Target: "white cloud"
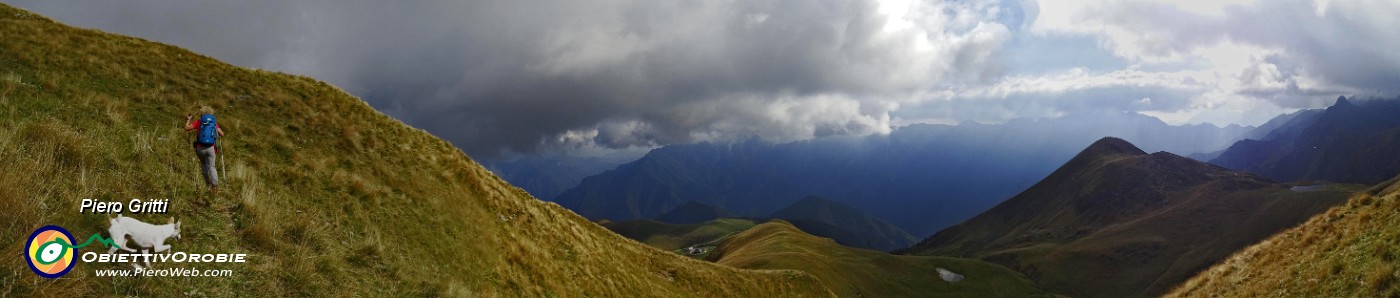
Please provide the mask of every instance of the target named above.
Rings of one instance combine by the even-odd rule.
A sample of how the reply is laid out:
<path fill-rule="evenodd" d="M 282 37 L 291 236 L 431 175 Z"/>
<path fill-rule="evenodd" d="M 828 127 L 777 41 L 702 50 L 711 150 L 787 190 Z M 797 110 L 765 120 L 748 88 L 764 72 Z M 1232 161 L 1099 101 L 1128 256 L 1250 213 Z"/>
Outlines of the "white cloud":
<path fill-rule="evenodd" d="M 1160 88 L 1193 90 L 1207 88 L 1202 82 L 1211 78 L 1209 73 L 1197 71 L 1162 72 L 1150 72 L 1133 69 L 1129 69 L 1100 74 L 1088 73 L 1082 69 L 1072 69 L 1066 72 L 1041 76 L 1011 76 L 991 85 L 973 87 L 955 92 L 952 96 L 959 97 L 986 98 L 1004 98 L 1016 95 L 1051 95 L 1068 92 L 1116 87 L 1145 88 L 1153 87 Z M 1123 100 L 1135 100 L 1135 98 L 1124 98 Z"/>
<path fill-rule="evenodd" d="M 967 96 L 1012 96 L 1016 94 L 1051 94 L 1079 90 L 1088 96 L 1095 96 L 1095 89 L 1129 86 L 1178 90 L 1189 94 L 1189 104 L 1143 111 L 1172 123 L 1204 122 L 1258 124 L 1277 113 L 1329 104 L 1337 95 L 1395 96 L 1400 90 L 1392 81 L 1400 78 L 1400 51 L 1392 50 L 1400 45 L 1400 21 L 1393 17 L 1400 14 L 1400 1 L 1167 1 L 1163 0 L 1103 1 L 1040 0 L 1036 5 L 1038 12 L 1026 32 L 1040 36 L 1088 36 L 1096 38 L 1103 49 L 1128 62 L 1127 68 L 1096 75 L 1073 71 L 1036 77 L 1011 76 L 995 85 L 963 91 Z M 1114 92 L 1108 95 L 1125 102 L 1140 98 Z"/>

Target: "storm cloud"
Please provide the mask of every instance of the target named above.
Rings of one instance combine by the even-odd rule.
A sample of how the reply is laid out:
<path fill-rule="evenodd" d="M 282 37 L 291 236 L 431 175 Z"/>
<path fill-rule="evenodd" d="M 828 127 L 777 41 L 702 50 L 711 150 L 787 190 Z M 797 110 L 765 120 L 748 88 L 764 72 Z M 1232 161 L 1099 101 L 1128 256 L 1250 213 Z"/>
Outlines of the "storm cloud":
<path fill-rule="evenodd" d="M 753 136 L 776 139 L 800 139 L 826 134 L 888 132 L 889 113 L 906 94 L 944 80 L 980 80 L 997 75 L 995 52 L 1010 33 L 1006 26 L 993 21 L 1002 12 L 995 2 L 926 3 L 852 0 L 812 1 L 642 1 L 349 1 L 22 1 L 18 4 L 64 21 L 181 45 L 242 65 L 308 75 L 336 83 L 391 115 L 453 141 L 473 154 L 493 155 L 503 151 L 526 152 L 570 146 L 629 147 Z"/>
<path fill-rule="evenodd" d="M 13 3 L 68 23 L 179 45 L 239 65 L 306 75 L 334 83 L 396 118 L 450 140 L 472 155 L 640 148 L 697 141 L 760 138 L 783 141 L 831 135 L 885 133 L 894 125 L 917 123 L 999 122 L 1013 119 L 1054 117 L 1082 110 L 1113 110 L 1143 113 L 1174 123 L 1258 124 L 1280 113 L 1326 105 L 1338 95 L 1390 97 L 1400 93 L 1400 31 L 1396 30 L 1400 4 L 1391 1 L 1227 0 L 1032 1 L 784 0 L 720 1 L 268 1 L 148 0 L 114 1 L 24 0 Z"/>

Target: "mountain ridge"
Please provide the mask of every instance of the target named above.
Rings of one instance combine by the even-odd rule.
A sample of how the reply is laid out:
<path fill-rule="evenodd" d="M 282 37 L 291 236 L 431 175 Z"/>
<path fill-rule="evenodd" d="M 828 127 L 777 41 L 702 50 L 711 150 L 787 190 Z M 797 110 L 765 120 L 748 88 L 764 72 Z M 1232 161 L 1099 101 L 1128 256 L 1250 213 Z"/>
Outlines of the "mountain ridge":
<path fill-rule="evenodd" d="M 1265 140 L 1241 140 L 1210 162 L 1233 169 L 1256 173 L 1281 181 L 1320 180 L 1350 183 L 1372 184 L 1381 182 L 1400 173 L 1400 156 L 1388 153 L 1400 151 L 1400 110 L 1400 100 L 1375 100 L 1356 102 L 1340 96 L 1334 105 L 1311 116 L 1299 116 L 1269 134 Z"/>
<path fill-rule="evenodd" d="M 1019 119 L 996 125 L 969 123 L 955 126 L 922 124 L 899 127 L 889 134 L 860 137 L 831 137 L 785 143 L 770 143 L 753 139 L 732 143 L 705 143 L 666 146 L 652 150 L 640 159 L 586 179 L 553 200 L 589 218 L 619 220 L 653 217 L 692 199 L 727 209 L 742 216 L 762 217 L 806 195 L 824 196 L 864 210 L 912 234 L 923 236 L 976 215 L 1035 183 L 1089 144 L 1105 135 L 1131 136 L 1158 148 L 1217 148 L 1203 144 L 1218 144 L 1222 148 L 1248 129 L 1236 126 L 1222 128 L 1211 125 L 1169 126 L 1158 119 L 1139 114 L 1096 113 L 1089 117 L 1112 125 L 1071 117 L 1048 119 Z"/>

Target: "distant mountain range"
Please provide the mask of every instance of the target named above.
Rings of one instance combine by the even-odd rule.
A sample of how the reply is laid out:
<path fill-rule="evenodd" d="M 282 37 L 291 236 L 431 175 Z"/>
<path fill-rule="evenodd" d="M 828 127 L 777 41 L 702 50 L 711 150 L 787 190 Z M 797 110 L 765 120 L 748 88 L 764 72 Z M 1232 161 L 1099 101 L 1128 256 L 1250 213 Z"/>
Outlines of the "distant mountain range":
<path fill-rule="evenodd" d="M 1249 131 L 1251 127 L 1199 125 L 1171 126 L 1153 117 L 1138 114 L 1106 112 L 1037 120 L 1017 120 L 1002 124 L 916 125 L 901 127 L 889 134 L 860 137 L 833 137 L 779 144 L 754 140 L 732 143 L 705 143 L 660 147 L 637 160 L 585 179 L 578 186 L 562 193 L 554 201 L 591 219 L 625 220 L 654 217 L 691 200 L 727 209 L 743 216 L 762 217 L 810 194 L 834 199 L 868 212 L 915 235 L 929 235 L 942 228 L 964 220 L 1025 189 L 1074 155 L 1080 148 L 1104 136 L 1119 136 L 1142 143 L 1148 148 L 1184 153 L 1219 151 Z"/>
<path fill-rule="evenodd" d="M 1300 222 L 1343 201 L 1357 188 L 1338 185 L 1294 189 L 1293 185 L 1277 183 L 1260 176 L 1233 171 L 1166 152 L 1148 154 L 1122 139 L 1104 138 L 1090 146 L 1028 190 L 967 221 L 943 230 L 907 251 L 919 255 L 938 255 L 980 258 L 1020 271 L 1051 292 L 1073 296 L 1112 297 L 1158 295 L 1231 253 Z"/>
<path fill-rule="evenodd" d="M 547 200 L 555 197 L 567 189 L 575 187 L 586 177 L 598 174 L 624 163 L 637 159 L 638 155 L 620 154 L 602 156 L 576 156 L 558 155 L 536 156 L 518 156 L 512 159 L 498 160 L 482 160 L 483 165 L 498 176 L 510 183 L 525 190 L 533 196 L 543 200 Z"/>
<path fill-rule="evenodd" d="M 1306 109 L 1278 116 L 1244 134 L 1240 140 L 1236 144 L 1252 140 L 1257 141 L 1266 141 L 1275 140 L 1284 135 L 1291 135 L 1315 122 L 1323 113 L 1324 109 Z M 1201 152 L 1188 155 L 1186 156 L 1196 160 L 1209 162 L 1219 157 L 1229 149 L 1228 147 L 1212 152 Z"/>
<path fill-rule="evenodd" d="M 1400 120 L 1400 100 L 1377 100 L 1355 103 L 1344 97 L 1339 97 L 1334 105 L 1326 109 L 1303 112 L 1287 121 L 1264 137 L 1239 141 L 1210 162 L 1230 168 L 1260 174 L 1279 181 L 1320 180 L 1340 182 L 1372 184 L 1384 181 L 1400 173 Z"/>

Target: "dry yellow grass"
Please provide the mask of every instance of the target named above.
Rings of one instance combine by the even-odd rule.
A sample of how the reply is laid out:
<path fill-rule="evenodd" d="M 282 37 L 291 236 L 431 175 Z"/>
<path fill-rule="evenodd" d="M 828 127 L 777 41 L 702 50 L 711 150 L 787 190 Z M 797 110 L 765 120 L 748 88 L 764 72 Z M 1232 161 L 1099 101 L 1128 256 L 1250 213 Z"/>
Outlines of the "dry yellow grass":
<path fill-rule="evenodd" d="M 751 228 L 722 242 L 709 257 L 719 263 L 741 268 L 796 270 L 814 275 L 841 297 L 1050 297 L 1055 296 L 1041 290 L 1019 273 L 984 261 L 960 258 L 892 255 L 878 251 L 841 246 L 831 239 L 812 236 L 781 220 L 774 220 Z M 963 275 L 967 278 L 956 283 L 943 280 L 937 271 L 940 267 Z"/>
<path fill-rule="evenodd" d="M 184 221 L 183 240 L 172 242 L 177 251 L 251 253 L 248 264 L 210 265 L 202 269 L 235 269 L 230 278 L 97 278 L 93 269 L 126 268 L 115 264 L 80 264 L 63 279 L 47 280 L 30 273 L 22 258 L 0 258 L 0 296 L 474 296 L 493 297 L 546 296 L 706 297 L 727 296 L 827 296 L 831 294 L 810 275 L 797 272 L 741 270 L 694 260 L 628 241 L 552 203 L 540 202 L 488 172 L 450 144 L 379 113 L 361 101 L 325 83 L 308 78 L 236 67 L 172 46 L 63 25 L 22 10 L 0 5 L 0 184 L 0 252 L 18 257 L 28 233 L 45 224 L 61 225 L 81 237 L 106 230 L 106 216 L 77 213 L 77 205 L 84 197 L 102 200 L 171 199 L 171 214 Z M 218 197 L 204 196 L 187 134 L 180 129 L 184 115 L 203 105 L 214 106 L 226 131 L 227 175 Z M 135 216 L 151 223 L 165 216 Z"/>
<path fill-rule="evenodd" d="M 1180 285 L 1167 296 L 1175 297 L 1400 297 L 1400 273 L 1397 269 L 1397 258 L 1400 254 L 1400 176 L 1355 196 L 1344 206 L 1339 206 L 1312 218 L 1308 222 L 1241 251 Z"/>

